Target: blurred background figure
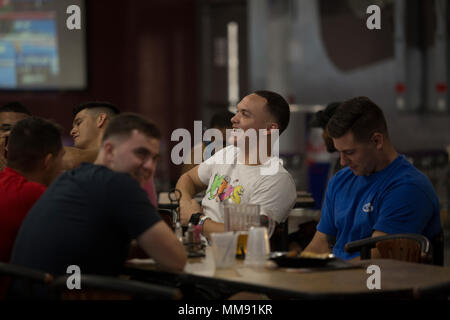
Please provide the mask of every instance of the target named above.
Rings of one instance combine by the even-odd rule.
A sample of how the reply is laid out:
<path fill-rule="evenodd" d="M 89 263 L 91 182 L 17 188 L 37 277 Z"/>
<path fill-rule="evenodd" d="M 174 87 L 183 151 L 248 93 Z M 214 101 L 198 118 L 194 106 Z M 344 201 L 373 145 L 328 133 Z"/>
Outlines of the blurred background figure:
<path fill-rule="evenodd" d="M 342 102 L 330 102 L 324 110 L 320 110 L 314 114 L 310 124 L 311 128 L 320 128 L 323 130 L 322 135 L 323 140 L 325 144 L 327 152 L 332 154 L 337 151 L 334 146 L 332 139 L 328 134 L 327 127 L 328 122 L 335 112 L 341 103 Z M 328 180 L 338 171 L 342 168 L 338 157 L 335 161 L 332 161 L 330 169 L 330 173 L 328 177 Z"/>
<path fill-rule="evenodd" d="M 322 130 L 321 135 L 327 151 L 330 155 L 331 158 L 329 162 L 322 164 L 312 163 L 311 167 L 316 168 L 319 166 L 324 166 L 329 167 L 327 175 L 317 175 L 310 184 L 313 185 L 317 185 L 320 181 L 320 185 L 317 189 L 321 194 L 315 198 L 318 198 L 317 209 L 321 209 L 327 183 L 334 174 L 341 169 L 339 158 L 339 154 L 337 153 L 332 140 L 328 135 L 327 126 L 328 122 L 335 112 L 341 103 L 342 102 L 332 102 L 327 105 L 325 109 L 315 112 L 312 117 L 310 122 L 310 126 L 312 129 L 317 128 Z M 313 220 L 304 222 L 298 225 L 298 230 L 290 234 L 288 241 L 290 250 L 294 250 L 301 251 L 309 244 L 313 237 L 316 230 L 317 221 Z M 331 245 L 335 242 L 334 238 L 330 237 L 329 242 Z"/>
<path fill-rule="evenodd" d="M 31 112 L 24 105 L 19 102 L 10 102 L 0 107 L 0 172 L 6 165 L 6 147 L 8 140 L 8 138 L 13 126 L 19 121 L 26 118 L 31 116 Z"/>
<path fill-rule="evenodd" d="M 322 136 L 326 145 L 327 151 L 331 153 L 336 151 L 332 139 L 328 135 L 326 131 L 326 127 L 329 120 L 333 115 L 341 103 L 342 102 L 330 102 L 326 107 L 326 108 L 315 113 L 311 121 L 311 127 L 324 129 Z"/>
<path fill-rule="evenodd" d="M 209 128 L 217 129 L 221 131 L 223 139 L 223 147 L 227 146 L 226 145 L 226 129 L 231 129 L 232 127 L 231 118 L 235 115 L 231 112 L 227 110 L 226 111 L 216 112 L 212 117 L 210 121 Z M 188 154 L 184 158 L 184 164 L 182 168 L 182 174 L 188 171 L 197 165 L 199 165 L 194 163 L 194 156 L 195 152 L 201 152 L 202 156 L 202 162 L 208 158 L 204 158 L 203 153 L 205 149 L 208 145 L 214 141 L 213 139 L 210 141 L 202 141 L 202 143 L 194 146 Z"/>

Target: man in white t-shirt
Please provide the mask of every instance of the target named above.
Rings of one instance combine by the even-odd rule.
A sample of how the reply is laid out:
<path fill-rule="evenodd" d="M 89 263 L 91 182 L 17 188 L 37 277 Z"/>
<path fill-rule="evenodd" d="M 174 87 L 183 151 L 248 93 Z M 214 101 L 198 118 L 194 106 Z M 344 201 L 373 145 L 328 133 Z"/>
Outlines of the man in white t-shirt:
<path fill-rule="evenodd" d="M 201 225 L 203 234 L 208 237 L 211 232 L 225 232 L 223 214 L 220 209 L 221 202 L 227 200 L 237 204 L 250 203 L 260 205 L 262 213 L 266 214 L 279 223 L 285 221 L 296 200 L 296 191 L 295 184 L 291 176 L 283 167 L 280 159 L 274 155 L 275 151 L 273 141 L 270 137 L 278 132 L 282 133 L 286 128 L 289 122 L 290 113 L 288 103 L 279 94 L 268 91 L 257 91 L 245 97 L 237 106 L 237 113 L 231 120 L 234 131 L 231 139 L 233 144 L 217 152 L 214 156 L 182 175 L 175 187 L 181 191 L 180 212 L 182 225 L 186 225 L 190 222 Z M 201 206 L 192 198 L 202 190 L 207 190 Z M 256 144 L 248 143 L 251 131 L 256 132 Z M 267 143 L 263 142 L 262 138 L 266 138 Z M 245 140 L 245 147 L 240 143 Z M 266 149 L 261 153 L 262 146 Z M 266 152 L 268 156 L 263 157 Z"/>

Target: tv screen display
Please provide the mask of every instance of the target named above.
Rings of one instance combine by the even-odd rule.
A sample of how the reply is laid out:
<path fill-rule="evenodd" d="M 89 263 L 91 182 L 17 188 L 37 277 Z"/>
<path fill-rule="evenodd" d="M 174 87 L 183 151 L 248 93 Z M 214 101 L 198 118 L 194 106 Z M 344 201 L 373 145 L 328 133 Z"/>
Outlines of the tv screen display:
<path fill-rule="evenodd" d="M 78 90 L 86 88 L 87 84 L 86 76 L 85 19 L 84 1 L 80 0 L 0 0 L 0 90 L 30 90 L 37 89 L 46 90 L 71 89 Z M 67 8 L 72 5 L 76 5 L 80 10 L 80 19 L 81 23 L 79 29 L 68 29 L 66 21 L 71 18 L 73 11 L 67 12 Z"/>

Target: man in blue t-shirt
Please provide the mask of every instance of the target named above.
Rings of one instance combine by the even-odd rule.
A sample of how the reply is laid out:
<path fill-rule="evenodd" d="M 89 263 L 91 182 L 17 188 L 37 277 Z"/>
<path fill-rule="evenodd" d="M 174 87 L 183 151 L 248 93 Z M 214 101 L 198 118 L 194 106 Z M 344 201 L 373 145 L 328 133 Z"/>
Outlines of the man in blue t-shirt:
<path fill-rule="evenodd" d="M 330 252 L 327 236 L 337 238 L 332 252 L 338 257 L 344 259 L 359 258 L 359 253 L 351 254 L 345 252 L 344 247 L 346 243 L 360 239 L 398 233 L 412 233 L 423 234 L 430 240 L 440 233 L 441 227 L 438 198 L 428 178 L 407 161 L 404 156 L 397 153 L 390 140 L 385 119 L 382 110 L 366 97 L 357 97 L 342 103 L 327 124 L 328 133 L 333 140 L 335 147 L 340 154 L 341 165 L 347 167 L 339 171 L 329 182 L 320 220 L 315 235 L 305 251 L 320 253 Z M 372 249 L 372 258 L 380 257 L 377 249 Z"/>

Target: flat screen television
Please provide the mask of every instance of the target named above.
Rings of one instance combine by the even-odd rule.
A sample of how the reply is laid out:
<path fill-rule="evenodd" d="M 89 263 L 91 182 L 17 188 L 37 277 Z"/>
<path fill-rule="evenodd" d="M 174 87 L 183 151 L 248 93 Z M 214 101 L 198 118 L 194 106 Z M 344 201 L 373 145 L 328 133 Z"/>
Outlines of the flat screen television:
<path fill-rule="evenodd" d="M 81 90 L 87 88 L 87 70 L 85 40 L 85 11 L 84 0 L 0 0 L 0 90 Z M 72 16 L 73 11 L 67 12 L 67 8 L 72 5 L 80 7 L 81 19 L 80 29 L 69 29 L 66 22 Z"/>

